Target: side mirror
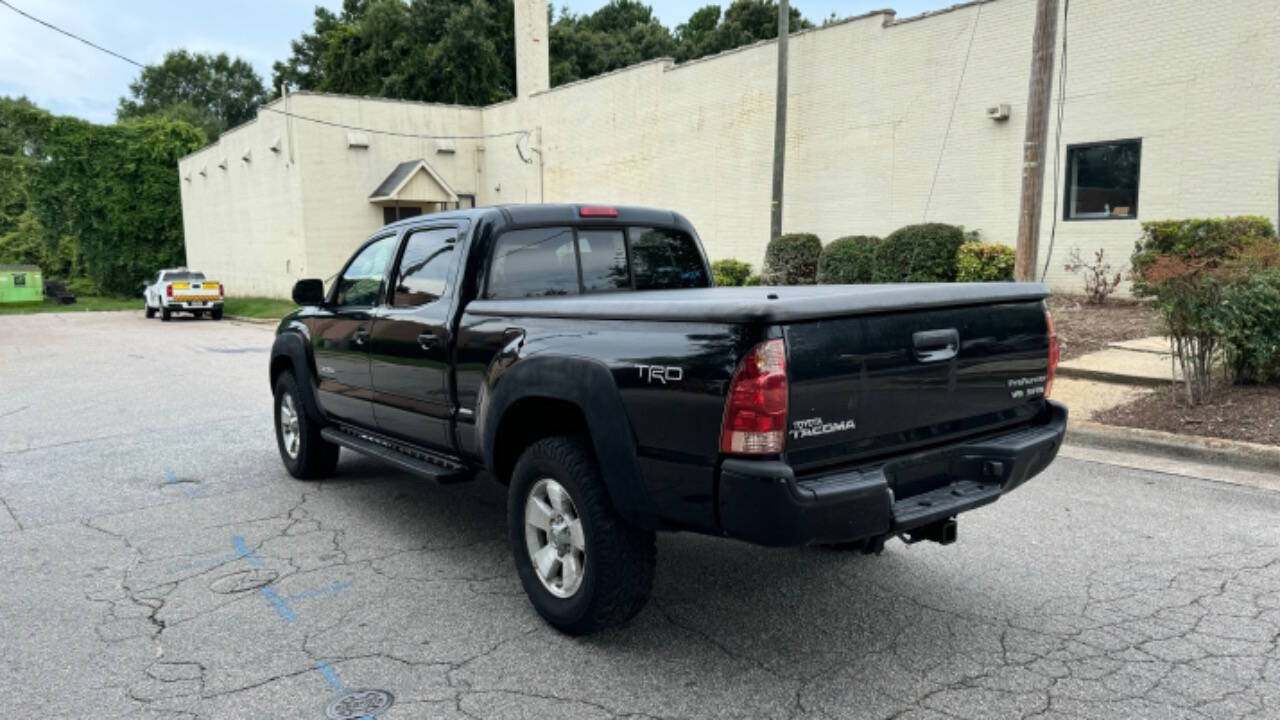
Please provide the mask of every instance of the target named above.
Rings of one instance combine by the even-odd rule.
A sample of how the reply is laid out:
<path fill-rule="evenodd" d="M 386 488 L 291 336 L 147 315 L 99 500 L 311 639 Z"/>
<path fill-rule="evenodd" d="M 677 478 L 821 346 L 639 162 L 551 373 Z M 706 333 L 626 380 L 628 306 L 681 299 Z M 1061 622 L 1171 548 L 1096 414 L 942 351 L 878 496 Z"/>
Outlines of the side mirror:
<path fill-rule="evenodd" d="M 319 279 L 303 279 L 296 282 L 292 292 L 292 298 L 295 303 L 301 306 L 318 306 L 324 303 L 324 290 L 323 281 Z"/>

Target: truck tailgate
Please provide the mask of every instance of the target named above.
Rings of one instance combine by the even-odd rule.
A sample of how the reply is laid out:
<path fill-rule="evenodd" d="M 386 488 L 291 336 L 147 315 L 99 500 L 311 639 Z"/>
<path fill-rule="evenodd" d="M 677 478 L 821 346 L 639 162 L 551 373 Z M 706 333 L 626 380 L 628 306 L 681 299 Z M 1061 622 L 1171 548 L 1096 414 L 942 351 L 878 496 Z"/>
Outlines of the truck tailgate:
<path fill-rule="evenodd" d="M 784 325 L 790 386 L 786 459 L 799 472 L 892 454 L 1029 421 L 1042 410 L 1048 369 L 1048 332 L 1044 305 L 1039 301 L 1018 301 L 821 319 Z"/>
<path fill-rule="evenodd" d="M 192 281 L 190 282 L 172 282 L 172 300 L 176 302 L 212 302 L 222 300 L 218 281 Z"/>

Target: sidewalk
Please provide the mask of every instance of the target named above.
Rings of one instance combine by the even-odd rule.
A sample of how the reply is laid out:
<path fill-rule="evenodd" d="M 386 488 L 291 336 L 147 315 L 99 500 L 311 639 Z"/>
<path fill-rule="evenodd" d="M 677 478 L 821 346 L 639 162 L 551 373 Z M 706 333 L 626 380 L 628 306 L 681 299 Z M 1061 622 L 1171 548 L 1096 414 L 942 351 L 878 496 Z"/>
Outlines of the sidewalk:
<path fill-rule="evenodd" d="M 1094 422 L 1095 417 L 1106 410 L 1130 403 L 1157 392 L 1167 392 L 1175 369 L 1167 338 L 1155 336 L 1110 344 L 1107 348 L 1063 362 L 1059 365 L 1052 395 L 1053 399 L 1067 404 L 1072 416 L 1067 441 L 1076 445 L 1135 455 L 1142 455 L 1201 462 L 1223 467 L 1270 471 L 1280 470 L 1280 447 L 1186 434 L 1175 434 Z"/>

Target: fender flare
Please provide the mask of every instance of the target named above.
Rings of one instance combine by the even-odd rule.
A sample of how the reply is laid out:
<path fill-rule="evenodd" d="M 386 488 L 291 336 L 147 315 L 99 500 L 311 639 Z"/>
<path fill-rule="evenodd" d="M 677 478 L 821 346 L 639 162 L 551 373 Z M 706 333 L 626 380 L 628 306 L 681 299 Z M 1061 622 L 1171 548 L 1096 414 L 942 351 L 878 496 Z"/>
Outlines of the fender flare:
<path fill-rule="evenodd" d="M 310 345 L 300 333 L 287 331 L 277 336 L 273 343 L 270 354 L 269 379 L 274 393 L 274 384 L 277 374 L 270 368 L 276 368 L 278 358 L 287 358 L 298 386 L 305 412 L 314 420 L 324 423 L 324 414 L 320 406 L 316 395 L 315 374 L 309 351 Z"/>
<path fill-rule="evenodd" d="M 486 467 L 492 471 L 496 468 L 497 433 L 506 412 L 521 399 L 542 398 L 564 401 L 575 405 L 586 419 L 589 437 L 601 467 L 607 490 L 616 510 L 631 524 L 643 528 L 656 528 L 658 523 L 656 511 L 650 498 L 637 461 L 637 446 L 620 393 L 609 369 L 598 360 L 581 357 L 533 357 L 520 360 L 490 381 L 479 405 L 477 421 L 482 454 Z"/>

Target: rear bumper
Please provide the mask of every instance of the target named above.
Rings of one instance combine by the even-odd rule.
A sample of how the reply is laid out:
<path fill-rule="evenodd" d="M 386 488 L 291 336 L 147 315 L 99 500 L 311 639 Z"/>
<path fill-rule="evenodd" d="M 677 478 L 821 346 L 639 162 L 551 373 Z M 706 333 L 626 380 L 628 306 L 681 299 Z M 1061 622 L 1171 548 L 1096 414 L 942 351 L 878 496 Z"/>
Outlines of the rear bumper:
<path fill-rule="evenodd" d="M 1057 454 L 1066 431 L 1067 408 L 1050 400 L 1037 424 L 990 436 L 797 480 L 791 468 L 783 462 L 734 459 L 723 460 L 718 480 L 717 507 L 721 530 L 728 536 L 762 545 L 779 546 L 842 542 L 891 535 L 912 530 L 990 503 L 1044 470 Z"/>
<path fill-rule="evenodd" d="M 224 303 L 220 300 L 214 300 L 212 301 L 169 301 L 161 303 L 163 308 L 173 311 L 209 310 L 221 308 Z"/>

